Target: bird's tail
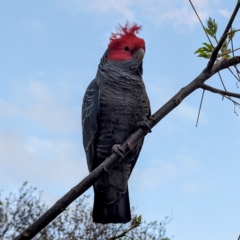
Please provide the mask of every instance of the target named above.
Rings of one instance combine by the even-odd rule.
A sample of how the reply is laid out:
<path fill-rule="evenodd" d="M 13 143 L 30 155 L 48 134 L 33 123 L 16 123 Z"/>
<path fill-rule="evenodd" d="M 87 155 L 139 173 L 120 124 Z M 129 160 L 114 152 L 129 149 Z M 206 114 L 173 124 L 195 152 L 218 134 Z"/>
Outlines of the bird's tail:
<path fill-rule="evenodd" d="M 94 204 L 93 209 L 93 215 L 92 215 L 94 223 L 100 223 L 104 224 L 111 223 L 126 223 L 130 221 L 131 221 L 131 215 L 129 197 L 128 188 L 125 193 L 120 195 L 119 202 L 111 204 L 105 204 L 101 195 L 101 193 L 95 190 Z"/>

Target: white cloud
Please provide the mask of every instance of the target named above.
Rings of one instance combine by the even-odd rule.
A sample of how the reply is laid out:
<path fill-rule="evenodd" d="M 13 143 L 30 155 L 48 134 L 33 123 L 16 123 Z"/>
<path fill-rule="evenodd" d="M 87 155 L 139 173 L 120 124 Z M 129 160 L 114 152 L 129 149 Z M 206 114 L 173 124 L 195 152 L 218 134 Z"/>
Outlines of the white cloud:
<path fill-rule="evenodd" d="M 185 153 L 182 154 L 176 155 L 170 161 L 166 161 L 162 159 L 155 159 L 148 162 L 148 166 L 144 169 L 140 169 L 138 168 L 134 169 L 133 177 L 132 175 L 131 180 L 131 184 L 135 184 L 135 187 L 140 187 L 144 189 L 155 188 L 167 183 L 172 180 L 177 178 L 181 179 L 192 175 L 195 172 L 201 168 L 201 164 L 190 156 Z"/>
<path fill-rule="evenodd" d="M 189 120 L 193 122 L 196 122 L 198 114 L 198 109 L 197 107 L 193 107 L 189 105 L 186 103 L 181 103 L 176 109 L 174 112 L 175 115 L 181 118 L 183 118 Z M 203 109 L 200 114 L 201 122 L 201 123 L 206 122 L 206 117 L 203 111 Z"/>
<path fill-rule="evenodd" d="M 92 1 L 87 4 L 81 0 L 74 0 L 74 2 L 78 8 L 82 11 L 83 8 L 89 11 L 94 12 L 109 13 L 114 12 L 121 15 L 130 20 L 132 20 L 136 16 L 142 15 L 151 21 L 156 25 L 164 24 L 170 22 L 177 27 L 182 26 L 186 26 L 192 28 L 198 21 L 196 16 L 188 1 L 180 0 L 181 1 L 153 0 L 146 1 L 144 0 L 135 1 L 133 0 L 125 0 L 121 1 L 113 0 L 96 0 Z M 210 13 L 215 5 L 218 1 L 213 2 L 208 0 L 194 0 L 193 3 L 201 19 L 205 19 Z"/>
<path fill-rule="evenodd" d="M 21 29 L 22 30 L 26 31 L 37 37 L 42 39 L 46 38 L 46 30 L 44 26 L 43 22 L 42 22 L 38 20 L 33 19 L 29 19 L 27 20 L 20 20 L 19 24 Z"/>
<path fill-rule="evenodd" d="M 90 8 L 94 10 L 100 11 L 104 13 L 107 12 L 115 12 L 120 14 L 129 19 L 133 19 L 134 15 L 134 13 L 130 8 L 131 3 L 132 5 L 132 1 L 130 0 L 123 0 L 119 1 L 113 0 L 96 0 L 90 2 Z"/>
<path fill-rule="evenodd" d="M 196 7 L 194 8 L 198 7 L 200 8 L 207 7 L 208 7 L 209 0 L 194 0 L 192 1 L 194 6 Z"/>
<path fill-rule="evenodd" d="M 52 141 L 46 140 L 42 140 L 38 137 L 36 136 L 32 136 L 27 139 L 25 146 L 25 150 L 29 153 L 35 155 L 41 154 L 45 154 L 45 153 L 50 151 L 54 148 L 53 143 Z"/>
<path fill-rule="evenodd" d="M 63 194 L 85 177 L 88 173 L 87 166 L 85 158 L 79 156 L 84 156 L 81 146 L 76 146 L 76 143 L 71 141 L 54 139 L 47 140 L 43 139 L 38 136 L 31 136 L 26 138 L 18 133 L 0 133 L 0 157 L 1 155 L 0 164 L 1 165 L 0 172 L 0 189 L 9 189 L 13 191 L 16 191 L 24 181 L 29 181 L 30 185 L 38 187 L 40 190 L 44 190 L 44 194 L 51 196 L 52 201 L 56 201 L 59 196 Z"/>
<path fill-rule="evenodd" d="M 50 86 L 39 81 L 34 80 L 26 84 L 22 84 L 22 86 L 16 86 L 11 90 L 14 95 L 14 99 L 9 102 L 0 99 L 0 115 L 9 116 L 13 116 L 24 119 L 26 121 L 32 119 L 36 125 L 40 126 L 50 131 L 60 132 L 71 131 L 80 131 L 81 127 L 81 113 L 80 106 L 76 105 L 76 103 L 69 102 L 68 95 L 66 88 L 66 84 L 57 83 L 59 85 L 54 86 L 58 91 Z"/>
<path fill-rule="evenodd" d="M 229 11 L 225 9 L 220 9 L 219 12 L 222 16 L 229 18 L 231 15 L 230 11 Z"/>
<path fill-rule="evenodd" d="M 16 191 L 24 181 L 29 181 L 29 184 L 41 190 L 44 190 L 44 197 L 49 205 L 53 203 L 63 194 L 80 181 L 88 174 L 88 170 L 84 153 L 81 141 L 81 106 L 80 106 L 83 90 L 79 82 L 79 73 L 64 73 L 49 82 L 45 83 L 39 80 L 38 77 L 27 78 L 20 81 L 15 80 L 9 84 L 8 89 L 9 94 L 7 98 L 0 99 L 0 115 L 1 119 L 0 140 L 0 189 L 17 192 Z M 74 137 L 79 135 L 79 141 Z M 43 79 L 47 79 L 46 75 Z"/>
<path fill-rule="evenodd" d="M 25 110 L 24 114 L 28 117 L 32 117 L 39 122 L 43 123 L 48 129 L 59 131 L 70 130 L 80 130 L 80 109 L 76 107 L 71 107 L 71 104 L 67 105 L 64 100 L 64 89 L 60 88 L 58 94 L 55 93 L 54 89 L 50 89 L 47 85 L 39 82 L 31 82 L 27 91 L 27 92 L 32 100 L 33 104 L 28 106 Z"/>
<path fill-rule="evenodd" d="M 86 3 L 85 1 L 79 0 L 73 0 L 73 5 L 71 9 L 71 12 L 77 14 L 75 13 L 83 10 L 83 8 L 86 9 L 91 12 L 98 13 L 106 13 L 108 12 L 117 13 L 121 15 L 130 20 L 133 19 L 134 15 L 134 11 L 130 9 L 133 2 L 132 0 L 124 0 L 120 1 L 112 0 L 93 0 Z M 65 3 L 64 2 L 65 8 L 69 8 L 69 4 L 67 7 Z"/>
<path fill-rule="evenodd" d="M 194 179 L 189 180 L 191 181 L 187 181 L 182 184 L 182 187 L 183 191 L 190 195 L 198 195 L 198 194 L 210 189 L 214 188 L 214 184 L 211 182 L 201 179 L 201 181 Z"/>
<path fill-rule="evenodd" d="M 157 83 L 152 83 L 147 85 L 147 89 L 149 96 L 151 96 L 150 102 L 151 102 L 152 113 L 158 109 L 161 105 L 165 103 L 173 97 L 175 93 L 173 87 L 170 87 L 167 83 L 168 81 L 162 77 L 162 82 L 161 84 Z M 193 107 L 184 101 L 179 105 L 179 106 L 172 111 L 172 114 L 176 115 L 175 116 L 175 117 L 188 120 L 194 122 L 196 122 L 198 114 L 198 105 L 194 107 Z M 200 119 L 201 123 L 205 123 L 207 119 L 206 115 L 203 110 L 201 110 L 200 117 Z"/>
<path fill-rule="evenodd" d="M 20 22 L 22 26 L 23 27 L 27 30 L 31 30 L 30 31 L 38 29 L 42 29 L 43 27 L 43 23 L 37 20 L 33 20 L 34 19 L 30 20 L 21 20 Z"/>
<path fill-rule="evenodd" d="M 186 30 L 186 26 L 191 29 L 194 26 L 199 23 L 199 21 L 189 2 L 187 1 L 177 1 L 179 2 L 173 1 L 158 1 L 152 0 L 154 1 L 144 1 L 144 9 L 145 17 L 151 20 L 155 25 L 165 24 L 171 22 L 177 29 L 182 30 Z M 195 0 L 197 1 L 192 1 L 201 19 L 205 19 L 209 14 L 211 10 L 210 1 L 204 0 L 205 1 Z"/>
<path fill-rule="evenodd" d="M 146 87 L 147 87 L 148 96 L 150 97 L 150 101 L 151 105 L 152 113 L 158 109 L 158 108 L 172 97 L 174 93 L 173 89 L 172 89 L 165 84 L 166 80 L 165 81 L 164 76 L 161 77 L 163 78 L 159 77 L 162 79 L 162 83 L 158 83 L 158 81 L 155 81 L 155 83 L 152 79 L 150 84 L 149 82 Z"/>

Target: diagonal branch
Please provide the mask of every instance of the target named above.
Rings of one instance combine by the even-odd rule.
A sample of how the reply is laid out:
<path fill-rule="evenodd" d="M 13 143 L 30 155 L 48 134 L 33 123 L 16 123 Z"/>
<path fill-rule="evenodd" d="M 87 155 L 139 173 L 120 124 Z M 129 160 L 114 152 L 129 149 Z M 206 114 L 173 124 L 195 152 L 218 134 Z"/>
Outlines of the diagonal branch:
<path fill-rule="evenodd" d="M 232 66 L 234 66 L 240 63 L 239 60 L 240 62 L 240 56 L 236 56 L 234 57 L 233 57 L 229 59 L 225 59 L 221 61 L 220 61 L 214 65 L 212 69 L 209 73 L 211 76 L 220 71 L 224 69 L 228 68 Z"/>
<path fill-rule="evenodd" d="M 240 0 L 238 0 L 237 4 L 229 21 L 222 36 L 219 41 L 216 47 L 215 47 L 210 59 L 206 68 L 206 71 L 210 71 L 212 68 L 217 58 L 218 53 L 222 46 L 228 35 L 228 33 L 236 16 L 240 6 Z"/>
<path fill-rule="evenodd" d="M 228 55 L 229 53 L 233 53 L 234 56 L 234 52 L 236 52 L 237 51 L 240 50 L 240 48 L 234 49 L 234 50 L 229 50 L 228 51 L 220 54 L 218 54 L 218 57 L 222 57 Z M 233 56 L 233 57 L 235 57 Z"/>
<path fill-rule="evenodd" d="M 27 228 L 19 235 L 14 240 L 25 240 L 33 238 L 37 234 L 54 219 L 60 214 L 75 200 L 95 183 L 99 179 L 102 174 L 112 168 L 116 165 L 118 161 L 125 161 L 117 155 L 113 153 L 101 164 L 60 199 L 48 210 L 41 216 L 31 225 Z M 194 80 L 184 87 L 157 111 L 151 116 L 147 123 L 151 129 L 165 117 L 169 113 L 181 103 L 181 101 L 197 89 L 202 88 L 204 82 L 218 72 L 231 66 L 234 66 L 240 63 L 240 56 L 236 56 L 229 59 L 225 59 L 215 64 L 214 63 L 216 59 L 219 50 L 222 44 L 225 40 L 228 32 L 237 13 L 240 4 L 240 0 L 238 0 L 238 3 L 222 37 L 214 51 L 210 60 L 207 66 Z M 144 129 L 140 128 L 134 133 L 121 145 L 125 153 L 124 156 L 133 149 L 136 144 L 145 136 L 149 133 L 149 129 Z"/>
<path fill-rule="evenodd" d="M 237 80 L 238 81 L 240 81 L 240 77 L 237 76 L 231 69 L 232 68 L 228 68 L 231 73 Z"/>
<path fill-rule="evenodd" d="M 121 160 L 119 156 L 114 153 L 112 155 L 105 159 L 106 160 L 95 169 L 79 183 L 74 187 L 60 199 L 48 210 L 31 225 L 15 238 L 15 240 L 24 240 L 31 239 L 62 212 L 76 199 L 88 189 L 99 179 L 102 174 L 115 166 L 117 162 Z M 226 68 L 240 63 L 240 56 L 234 56 L 236 57 L 226 60 L 224 60 L 214 65 L 214 66 L 210 74 L 203 70 L 202 73 L 186 86 L 184 87 L 157 111 L 153 114 L 147 122 L 151 129 L 164 118 L 164 117 L 181 103 L 181 101 L 197 89 L 201 88 L 204 82 L 216 73 Z M 142 129 L 140 128 L 127 139 L 122 145 L 125 153 L 124 156 L 145 136 L 149 133 L 149 129 Z"/>
<path fill-rule="evenodd" d="M 202 89 L 210 91 L 210 92 L 220 94 L 220 95 L 238 98 L 240 99 L 240 94 L 234 93 L 235 92 L 230 92 L 218 89 L 205 84 L 202 84 L 201 87 Z"/>
<path fill-rule="evenodd" d="M 126 234 L 135 228 L 137 228 L 140 224 L 141 223 L 137 223 L 133 224 L 130 228 L 125 230 L 120 234 L 116 236 L 109 238 L 105 239 L 108 240 L 115 240 L 125 236 Z"/>

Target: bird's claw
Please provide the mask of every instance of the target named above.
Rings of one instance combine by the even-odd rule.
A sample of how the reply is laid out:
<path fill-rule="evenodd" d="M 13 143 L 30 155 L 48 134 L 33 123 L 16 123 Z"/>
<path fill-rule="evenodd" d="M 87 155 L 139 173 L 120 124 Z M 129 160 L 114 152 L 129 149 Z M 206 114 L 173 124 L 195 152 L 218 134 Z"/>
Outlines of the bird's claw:
<path fill-rule="evenodd" d="M 148 121 L 141 121 L 137 123 L 137 126 L 140 128 L 147 129 L 149 133 L 153 132 L 151 130 L 151 128 L 147 122 Z"/>
<path fill-rule="evenodd" d="M 122 157 L 123 159 L 124 157 L 124 150 L 120 144 L 115 144 L 114 146 L 113 144 L 112 151 L 113 152 L 117 154 L 117 155 Z"/>

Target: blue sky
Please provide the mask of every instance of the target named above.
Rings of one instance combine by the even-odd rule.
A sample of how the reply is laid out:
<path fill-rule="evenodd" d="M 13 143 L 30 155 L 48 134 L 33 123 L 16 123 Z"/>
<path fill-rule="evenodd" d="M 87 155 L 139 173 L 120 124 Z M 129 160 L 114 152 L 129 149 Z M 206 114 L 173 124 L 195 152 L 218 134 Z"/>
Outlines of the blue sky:
<path fill-rule="evenodd" d="M 33 186 L 44 191 L 43 199 L 50 206 L 88 173 L 82 144 L 81 127 L 81 107 L 83 95 L 87 86 L 95 76 L 100 59 L 107 47 L 110 35 L 118 24 L 124 24 L 126 20 L 134 21 L 144 27 L 139 35 L 146 41 L 146 54 L 144 60 L 144 78 L 153 113 L 184 86 L 194 79 L 206 65 L 206 60 L 198 58 L 192 53 L 206 41 L 206 37 L 188 1 L 144 0 L 94 0 L 90 1 L 76 0 L 33 1 L 27 0 L 23 3 L 19 1 L 1 1 L 0 16 L 0 67 L 0 188 L 6 193 L 17 190 L 26 179 Z M 198 127 L 195 126 L 201 94 L 199 89 L 185 99 L 178 107 L 161 121 L 146 138 L 144 146 L 129 183 L 131 204 L 137 208 L 137 213 L 142 214 L 145 221 L 160 220 L 172 214 L 172 221 L 167 227 L 167 234 L 178 240 L 198 240 L 202 239 L 221 240 L 237 239 L 240 232 L 239 227 L 240 217 L 239 170 L 240 118 L 234 114 L 233 104 L 217 95 L 206 92 Z M 209 15 L 219 22 L 219 34 L 222 32 L 237 1 L 209 0 L 192 0 L 204 23 Z M 222 75 L 228 90 L 239 92 L 236 86 L 236 81 L 226 70 Z M 209 80 L 208 84 L 217 87 L 222 87 L 217 76 Z M 234 27 L 239 28 L 239 15 L 235 21 Z M 235 42 L 240 42 L 237 35 Z"/>

